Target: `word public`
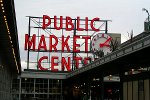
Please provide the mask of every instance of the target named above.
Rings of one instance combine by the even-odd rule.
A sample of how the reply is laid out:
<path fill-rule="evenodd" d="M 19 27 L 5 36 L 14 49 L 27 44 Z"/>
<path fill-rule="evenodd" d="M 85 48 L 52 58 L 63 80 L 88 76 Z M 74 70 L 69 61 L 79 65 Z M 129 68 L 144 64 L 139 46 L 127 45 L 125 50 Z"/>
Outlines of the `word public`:
<path fill-rule="evenodd" d="M 62 17 L 64 16 L 60 16 L 60 18 L 56 17 L 58 16 L 54 16 L 53 20 L 54 24 L 53 23 L 54 26 L 53 27 L 57 30 L 59 30 L 65 27 L 66 31 L 69 31 L 74 30 L 75 27 L 73 21 L 72 23 L 72 18 L 68 16 L 65 18 Z M 91 21 L 90 19 L 90 23 L 89 22 L 88 17 L 85 17 L 85 21 L 84 19 L 85 23 L 85 27 L 83 28 L 80 27 L 80 21 L 81 21 L 80 17 L 78 17 L 76 18 L 77 22 L 76 24 L 78 25 L 76 27 L 77 31 L 85 31 L 83 30 L 88 31 L 89 27 L 89 24 L 90 24 L 90 28 L 94 31 L 98 32 L 99 31 L 101 30 L 97 28 L 96 29 L 94 25 L 95 21 L 100 21 L 100 18 L 97 17 L 92 19 Z M 51 25 L 52 20 L 53 19 L 46 15 L 43 15 L 43 20 L 42 29 L 46 29 L 47 27 Z M 65 23 L 65 26 L 63 26 L 64 24 L 62 23 Z M 66 20 L 65 21 L 65 22 L 62 21 Z M 58 25 L 60 26 L 57 26 Z"/>
<path fill-rule="evenodd" d="M 82 39 L 85 43 L 84 49 L 86 53 L 87 52 L 89 47 L 88 42 L 91 38 L 90 36 L 78 36 L 80 35 L 73 36 L 73 46 L 71 50 L 68 41 L 69 43 L 70 36 L 66 36 L 62 35 L 60 40 L 58 37 L 54 35 L 49 35 L 49 41 L 46 41 L 45 36 L 43 35 L 41 35 L 39 39 L 39 43 L 37 45 L 37 38 L 36 34 L 34 34 L 31 36 L 28 35 L 30 34 L 25 34 L 25 42 L 24 49 L 27 50 L 31 50 L 37 52 L 37 51 L 44 52 L 46 51 L 51 52 L 58 52 L 58 41 L 61 41 L 61 51 L 63 52 L 67 51 L 68 52 L 74 52 L 79 53 L 80 51 L 80 44 L 77 43 L 77 40 L 80 39 L 80 40 Z M 49 16 L 45 15 L 43 15 L 43 21 L 42 26 L 43 30 L 50 26 L 53 19 L 54 24 L 51 24 L 55 26 L 54 27 L 54 29 L 59 30 L 63 28 L 65 28 L 67 32 L 68 31 L 74 30 L 74 23 L 72 22 L 72 18 L 67 16 L 65 19 L 65 26 L 63 26 L 64 20 L 63 16 L 60 16 L 60 18 L 57 18 L 57 16 L 54 16 L 54 18 L 50 18 Z M 88 57 L 83 58 L 79 57 L 72 57 L 74 58 L 66 57 L 62 57 L 60 62 L 61 62 L 61 71 L 65 71 L 65 68 L 67 71 L 71 71 L 71 60 L 74 60 L 76 65 L 75 67 L 78 69 L 79 67 L 79 61 L 83 61 L 85 65 L 86 64 L 92 59 Z M 51 56 L 51 58 L 48 58 L 48 56 L 42 56 L 38 61 L 38 66 L 40 70 L 48 70 L 48 68 L 43 68 L 45 67 L 41 64 L 43 60 L 50 60 L 51 64 L 49 67 L 51 68 L 51 71 L 59 71 L 60 69 L 55 68 L 58 66 L 59 59 L 58 56 Z M 83 28 L 80 27 L 80 17 L 77 17 L 77 27 L 76 25 L 77 31 L 88 31 L 88 27 L 94 31 L 100 31 L 100 30 L 94 27 L 94 22 L 100 20 L 100 19 L 96 17 L 89 21 L 87 16 L 84 21 L 85 21 L 85 27 Z M 90 26 L 88 25 L 89 23 L 90 21 Z M 59 19 L 59 23 L 58 21 Z"/>

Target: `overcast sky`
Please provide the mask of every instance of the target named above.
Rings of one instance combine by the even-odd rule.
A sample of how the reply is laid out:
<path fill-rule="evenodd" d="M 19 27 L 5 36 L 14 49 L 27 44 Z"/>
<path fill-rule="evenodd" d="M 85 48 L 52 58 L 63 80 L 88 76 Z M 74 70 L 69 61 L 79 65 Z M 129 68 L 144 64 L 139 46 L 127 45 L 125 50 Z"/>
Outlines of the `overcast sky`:
<path fill-rule="evenodd" d="M 98 17 L 102 19 L 103 20 L 111 20 L 113 21 L 108 24 L 108 27 L 109 33 L 121 33 L 122 35 L 122 41 L 126 41 L 128 39 L 128 35 L 127 32 L 131 32 L 132 28 L 135 36 L 136 35 L 142 32 L 143 32 L 144 26 L 143 24 L 147 16 L 147 13 L 142 11 L 142 8 L 146 8 L 146 9 L 150 10 L 150 0 L 14 0 L 15 2 L 15 7 L 16 13 L 17 23 L 19 38 L 20 49 L 22 65 L 25 66 L 26 55 L 24 49 L 24 35 L 29 32 L 28 31 L 28 18 L 24 17 L 26 16 L 37 16 L 48 15 L 53 17 L 54 15 L 59 16 L 69 16 L 73 18 L 80 16 L 81 18 L 85 18 L 87 16 L 90 18 Z"/>

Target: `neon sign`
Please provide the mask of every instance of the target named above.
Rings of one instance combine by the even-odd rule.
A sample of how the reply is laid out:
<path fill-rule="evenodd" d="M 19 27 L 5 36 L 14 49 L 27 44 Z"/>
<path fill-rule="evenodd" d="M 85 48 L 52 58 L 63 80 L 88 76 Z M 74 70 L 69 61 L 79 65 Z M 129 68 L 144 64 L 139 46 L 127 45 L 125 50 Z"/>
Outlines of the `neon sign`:
<path fill-rule="evenodd" d="M 40 36 L 39 43 L 36 42 L 37 38 L 36 34 L 33 34 L 31 37 L 29 34 L 25 34 L 25 43 L 24 48 L 25 50 L 40 51 L 54 52 L 58 52 L 58 37 L 54 35 L 49 35 L 49 40 L 47 41 L 46 42 L 45 35 L 41 34 L 43 35 Z M 65 29 L 67 31 L 71 31 L 75 29 L 75 26 L 73 22 L 72 23 L 72 18 L 68 16 L 66 17 L 60 16 L 58 19 L 57 16 L 54 16 L 54 18 L 49 17 L 51 16 L 43 15 L 42 20 L 42 28 L 43 30 L 47 29 L 50 25 L 53 25 L 54 29 L 57 30 Z M 77 17 L 76 20 L 76 30 L 79 31 L 88 31 L 89 28 L 96 32 L 99 32 L 100 30 L 100 29 L 95 27 L 94 24 L 95 22 L 100 20 L 100 18 L 96 17 L 89 21 L 88 17 L 85 17 L 84 22 L 84 27 L 80 27 L 80 21 L 83 20 L 79 18 L 81 17 Z M 85 53 L 88 52 L 89 45 L 88 44 L 91 39 L 91 37 L 89 36 L 85 36 L 76 35 L 72 37 L 74 38 L 73 39 L 72 52 L 80 53 L 80 44 L 77 43 L 77 40 L 81 39 L 83 40 L 85 44 L 84 47 L 84 51 Z M 48 70 L 48 68 L 46 68 L 40 64 L 44 60 L 52 59 L 48 62 L 51 62 L 51 65 L 48 67 L 51 67 L 51 71 L 60 71 L 56 68 L 54 67 L 58 66 L 58 62 L 57 62 L 59 58 L 58 56 L 53 56 L 50 58 L 47 57 L 49 56 L 43 56 L 39 58 L 38 63 L 38 68 L 41 70 Z M 61 52 L 64 52 L 65 49 L 67 52 L 71 52 L 69 45 L 70 47 L 70 45 L 68 41 L 70 40 L 70 36 L 69 35 L 66 37 L 63 35 L 62 34 L 60 41 L 61 39 Z M 62 57 L 61 60 L 61 71 L 64 71 L 65 67 L 67 71 L 71 71 L 71 59 L 70 57 L 64 58 L 66 57 Z M 83 60 L 85 65 L 86 64 L 92 59 L 89 57 L 83 57 L 85 58 L 79 57 L 73 57 L 72 60 L 74 60 L 76 65 L 76 69 L 80 68 L 79 67 L 79 61 Z M 53 23 L 53 24 L 50 23 L 54 22 Z M 53 34 L 55 34 L 54 32 Z"/>

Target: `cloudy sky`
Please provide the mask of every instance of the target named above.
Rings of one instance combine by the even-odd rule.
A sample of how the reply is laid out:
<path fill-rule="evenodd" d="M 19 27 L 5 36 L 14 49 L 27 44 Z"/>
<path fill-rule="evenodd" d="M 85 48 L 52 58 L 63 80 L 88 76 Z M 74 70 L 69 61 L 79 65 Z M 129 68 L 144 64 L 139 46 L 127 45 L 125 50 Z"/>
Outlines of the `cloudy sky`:
<path fill-rule="evenodd" d="M 128 32 L 130 33 L 133 28 L 134 35 L 136 35 L 142 32 L 143 32 L 144 26 L 143 28 L 143 23 L 147 16 L 147 13 L 142 11 L 142 8 L 146 8 L 146 9 L 150 10 L 150 0 L 14 0 L 15 2 L 16 15 L 17 19 L 17 24 L 19 37 L 20 51 L 22 64 L 24 68 L 26 66 L 25 62 L 26 58 L 26 53 L 24 50 L 24 35 L 29 32 L 28 31 L 28 18 L 25 16 L 40 16 L 44 15 L 55 16 L 53 15 L 62 16 L 69 16 L 73 18 L 80 16 L 81 18 L 85 18 L 87 16 L 90 18 L 98 17 L 104 20 L 111 20 L 113 21 L 109 23 L 108 27 L 109 33 L 121 33 L 122 35 L 122 42 L 126 41 L 128 38 Z"/>

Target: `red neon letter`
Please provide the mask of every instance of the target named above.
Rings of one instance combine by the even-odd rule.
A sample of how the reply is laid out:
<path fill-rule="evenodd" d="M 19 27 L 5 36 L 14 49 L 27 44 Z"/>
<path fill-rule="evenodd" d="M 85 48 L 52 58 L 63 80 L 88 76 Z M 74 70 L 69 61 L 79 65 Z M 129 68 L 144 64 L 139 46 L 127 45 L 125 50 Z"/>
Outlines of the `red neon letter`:
<path fill-rule="evenodd" d="M 83 31 L 85 29 L 81 28 L 80 27 L 80 17 L 77 17 L 77 30 L 79 31 Z"/>
<path fill-rule="evenodd" d="M 70 31 L 74 29 L 74 23 L 73 25 L 71 17 L 68 17 L 67 15 L 66 20 L 66 31 Z M 70 24 L 70 29 L 69 27 Z"/>
<path fill-rule="evenodd" d="M 43 68 L 41 64 L 42 60 L 47 59 L 49 58 L 46 56 L 44 56 L 40 58 L 38 62 L 38 66 L 40 70 L 48 70 L 48 68 Z"/>
<path fill-rule="evenodd" d="M 94 25 L 94 21 L 99 21 L 101 19 L 97 18 L 93 18 L 95 19 L 92 19 L 91 24 L 90 23 L 92 30 L 93 30 L 97 32 L 101 30 L 95 28 Z"/>
<path fill-rule="evenodd" d="M 92 39 L 91 38 L 90 36 L 83 36 L 82 39 L 85 39 L 85 52 L 88 52 L 88 39 Z"/>
<path fill-rule="evenodd" d="M 70 57 L 68 57 L 68 64 L 65 58 L 63 56 L 62 58 L 62 63 L 61 61 L 62 65 L 62 71 L 64 71 L 64 66 L 66 66 L 67 71 L 71 72 L 69 71 L 71 71 L 70 66 Z"/>
<path fill-rule="evenodd" d="M 80 38 L 80 36 L 74 36 L 73 39 L 73 52 L 79 52 L 81 51 L 76 48 L 76 47 L 80 47 L 80 44 L 76 44 L 77 38 Z"/>
<path fill-rule="evenodd" d="M 81 57 L 74 57 L 74 59 L 76 63 L 76 67 L 78 70 L 79 66 L 79 60 L 83 60 L 82 59 Z"/>
<path fill-rule="evenodd" d="M 38 47 L 38 51 L 41 50 L 42 47 L 46 52 L 47 50 L 46 41 L 45 40 L 45 36 L 43 34 L 40 39 L 40 41 Z M 43 42 L 43 46 L 42 44 Z"/>
<path fill-rule="evenodd" d="M 56 66 L 58 66 L 58 63 L 55 63 L 55 59 L 58 60 L 58 57 L 56 56 L 52 56 L 51 61 L 51 70 L 54 71 L 58 71 L 58 69 L 53 68 Z"/>
<path fill-rule="evenodd" d="M 70 49 L 68 43 L 68 39 L 69 41 L 70 36 L 67 36 L 66 40 L 63 39 L 66 37 L 62 36 L 62 52 L 64 52 L 64 47 L 66 46 L 68 52 L 70 52 Z"/>
<path fill-rule="evenodd" d="M 60 16 L 60 24 L 59 22 L 60 26 L 58 28 L 57 25 L 57 18 L 58 17 L 54 16 L 54 27 L 57 31 L 58 30 L 62 29 L 63 23 L 62 24 L 63 20 L 63 18 L 64 17 Z"/>
<path fill-rule="evenodd" d="M 47 29 L 45 28 L 51 24 L 51 20 L 49 16 L 45 15 L 43 15 L 43 20 L 42 29 Z M 46 24 L 46 20 L 47 18 L 48 22 Z"/>
<path fill-rule="evenodd" d="M 28 49 L 30 50 L 30 49 L 32 50 L 35 51 L 35 45 L 36 45 L 36 35 L 35 34 L 33 34 L 32 39 L 30 39 L 28 34 L 25 34 L 25 47 L 24 48 L 26 50 Z M 31 46 L 32 46 L 32 49 L 31 49 Z M 33 44 L 33 45 L 32 45 Z"/>
<path fill-rule="evenodd" d="M 50 41 L 49 45 L 50 51 L 52 51 L 52 47 L 55 51 L 56 53 L 57 51 L 57 47 L 56 47 L 58 43 L 58 40 L 56 36 L 54 35 L 50 35 Z M 53 43 L 52 45 L 52 39 L 56 40 L 55 41 L 54 45 Z"/>
<path fill-rule="evenodd" d="M 84 63 L 85 65 L 89 63 L 87 62 L 91 60 L 91 58 L 87 57 L 85 58 L 84 59 Z"/>
<path fill-rule="evenodd" d="M 88 17 L 86 17 L 85 20 L 85 30 L 88 31 Z"/>

